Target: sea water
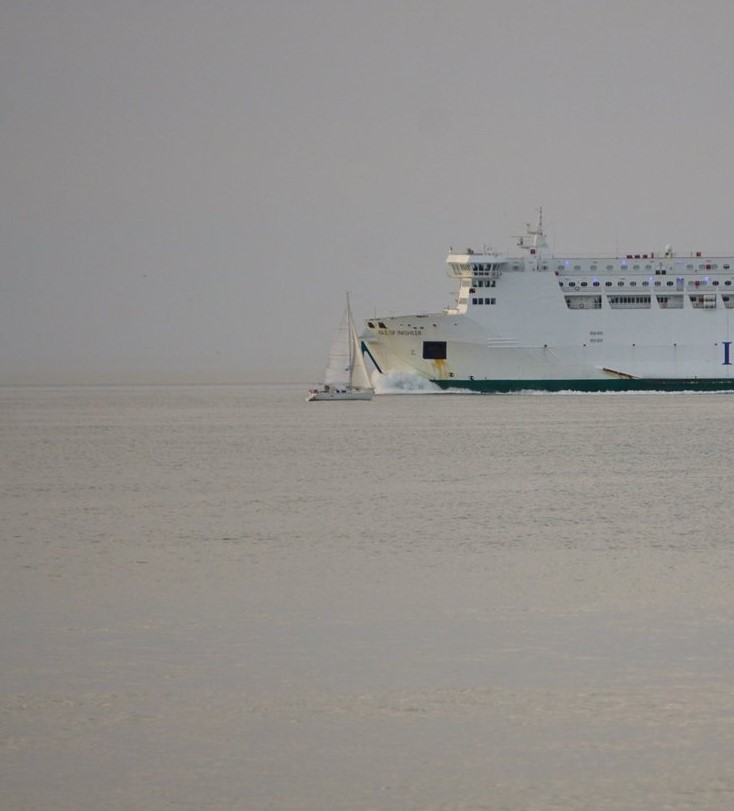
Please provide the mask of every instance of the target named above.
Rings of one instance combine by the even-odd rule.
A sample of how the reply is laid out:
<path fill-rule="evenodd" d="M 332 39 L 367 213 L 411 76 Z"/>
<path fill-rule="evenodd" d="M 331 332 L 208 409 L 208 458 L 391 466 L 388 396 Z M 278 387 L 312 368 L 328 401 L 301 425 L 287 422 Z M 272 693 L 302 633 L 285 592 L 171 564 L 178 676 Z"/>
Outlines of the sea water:
<path fill-rule="evenodd" d="M 668 395 L 378 396 L 371 402 L 306 403 L 303 386 L 0 388 L 1 541 L 0 546 L 0 807 L 9 811 L 202 809 L 468 811 L 483 809 L 731 809 L 734 805 L 734 521 L 732 494 L 734 395 Z"/>

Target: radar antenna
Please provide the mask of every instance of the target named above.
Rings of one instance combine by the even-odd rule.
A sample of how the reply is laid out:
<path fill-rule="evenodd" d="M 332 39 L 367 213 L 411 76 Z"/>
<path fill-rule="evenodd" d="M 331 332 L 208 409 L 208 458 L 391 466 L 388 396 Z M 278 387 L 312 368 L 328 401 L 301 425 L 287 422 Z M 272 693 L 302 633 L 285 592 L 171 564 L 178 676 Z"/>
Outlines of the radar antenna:
<path fill-rule="evenodd" d="M 543 210 L 541 206 L 539 210 L 537 225 L 533 227 L 530 222 L 526 223 L 526 232 L 525 236 L 517 237 L 518 241 L 518 247 L 530 250 L 533 254 L 537 250 L 546 249 L 548 247 L 543 230 Z"/>

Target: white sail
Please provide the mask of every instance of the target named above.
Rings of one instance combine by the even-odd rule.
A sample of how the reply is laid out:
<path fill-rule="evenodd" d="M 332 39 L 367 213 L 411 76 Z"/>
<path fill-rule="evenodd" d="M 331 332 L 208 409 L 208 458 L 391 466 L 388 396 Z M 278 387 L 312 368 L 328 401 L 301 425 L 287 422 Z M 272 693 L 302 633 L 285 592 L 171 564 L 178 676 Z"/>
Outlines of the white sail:
<path fill-rule="evenodd" d="M 349 384 L 351 363 L 350 356 L 351 352 L 350 315 L 349 307 L 347 306 L 333 341 L 325 376 L 325 384 L 332 386 L 345 386 Z"/>
<path fill-rule="evenodd" d="M 352 350 L 353 358 L 351 372 L 351 386 L 357 388 L 371 388 L 371 382 L 367 370 L 357 334 L 353 322 L 351 326 Z"/>

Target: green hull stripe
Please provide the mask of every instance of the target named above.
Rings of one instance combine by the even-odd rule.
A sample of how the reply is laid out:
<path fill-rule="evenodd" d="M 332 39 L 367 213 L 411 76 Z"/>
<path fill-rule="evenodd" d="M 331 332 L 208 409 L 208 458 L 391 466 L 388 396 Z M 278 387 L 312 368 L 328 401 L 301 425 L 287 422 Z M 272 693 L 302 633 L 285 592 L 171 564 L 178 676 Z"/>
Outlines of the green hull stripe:
<path fill-rule="evenodd" d="M 378 364 L 366 343 L 361 340 L 360 344 L 362 355 L 367 354 L 373 364 L 378 372 L 378 373 L 382 374 L 382 370 Z"/>
<path fill-rule="evenodd" d="M 612 391 L 668 391 L 672 392 L 687 391 L 734 391 L 734 378 L 686 379 L 615 379 L 527 380 L 444 380 L 434 379 L 430 381 L 443 389 L 457 389 L 470 390 L 482 393 L 509 393 L 528 390 L 555 392 L 562 391 L 597 392 Z"/>

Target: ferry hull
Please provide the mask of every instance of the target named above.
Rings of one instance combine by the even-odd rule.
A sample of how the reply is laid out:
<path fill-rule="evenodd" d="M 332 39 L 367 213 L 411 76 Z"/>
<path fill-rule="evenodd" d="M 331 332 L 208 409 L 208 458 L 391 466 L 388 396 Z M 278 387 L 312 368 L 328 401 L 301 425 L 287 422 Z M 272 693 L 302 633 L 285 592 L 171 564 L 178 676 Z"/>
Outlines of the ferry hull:
<path fill-rule="evenodd" d="M 387 376 L 395 374 L 426 380 L 445 390 L 454 388 L 482 392 L 511 392 L 524 390 L 555 391 L 569 390 L 588 391 L 658 390 L 669 391 L 715 391 L 734 390 L 734 344 L 725 338 L 729 333 L 729 312 L 720 310 L 718 319 L 707 319 L 706 334 L 696 333 L 683 323 L 665 343 L 644 344 L 645 336 L 638 333 L 624 340 L 607 318 L 597 315 L 597 323 L 588 322 L 586 335 L 552 335 L 550 345 L 520 345 L 517 337 L 501 338 L 464 316 L 431 315 L 420 323 L 415 316 L 384 320 L 385 328 L 381 333 L 367 330 L 363 338 L 365 352 L 380 373 Z M 441 347 L 441 358 L 426 358 L 426 348 Z M 588 332 L 595 336 L 603 331 L 608 343 L 592 343 Z M 405 320 L 414 325 L 411 332 L 404 327 Z"/>
<path fill-rule="evenodd" d="M 564 391 L 597 392 L 651 391 L 668 392 L 734 392 L 734 380 L 727 378 L 715 378 L 707 379 L 691 378 L 679 379 L 652 378 L 648 379 L 585 379 L 553 380 L 548 379 L 530 380 L 448 380 L 433 379 L 429 381 L 444 390 L 468 390 L 480 393 L 515 393 L 523 391 L 535 391 L 558 392 Z"/>

